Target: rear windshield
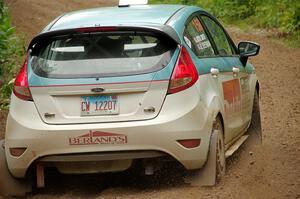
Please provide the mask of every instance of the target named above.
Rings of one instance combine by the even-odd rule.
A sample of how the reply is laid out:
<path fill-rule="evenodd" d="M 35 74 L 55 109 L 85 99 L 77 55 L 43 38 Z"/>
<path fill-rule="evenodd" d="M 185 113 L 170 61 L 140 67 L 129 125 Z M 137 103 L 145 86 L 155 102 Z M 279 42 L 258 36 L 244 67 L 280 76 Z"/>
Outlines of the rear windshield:
<path fill-rule="evenodd" d="M 40 44 L 36 44 L 32 53 L 31 65 L 33 70 L 37 75 L 48 78 L 71 78 L 94 77 L 98 77 L 121 76 L 147 73 L 157 71 L 166 66 L 170 61 L 176 47 L 176 43 L 167 36 L 155 34 L 148 32 L 116 32 L 114 33 L 87 33 L 53 38 Z"/>

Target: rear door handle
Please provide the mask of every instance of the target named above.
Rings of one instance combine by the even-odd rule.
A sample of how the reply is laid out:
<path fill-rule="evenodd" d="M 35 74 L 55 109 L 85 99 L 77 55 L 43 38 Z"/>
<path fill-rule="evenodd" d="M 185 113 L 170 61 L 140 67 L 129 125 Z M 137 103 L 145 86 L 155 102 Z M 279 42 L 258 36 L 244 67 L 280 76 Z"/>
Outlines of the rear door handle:
<path fill-rule="evenodd" d="M 232 69 L 234 77 L 235 76 L 237 76 L 240 71 L 241 70 L 237 67 L 233 67 Z"/>
<path fill-rule="evenodd" d="M 218 77 L 219 73 L 220 73 L 218 68 L 214 67 L 213 66 L 210 70 L 211 73 L 213 77 L 216 77 L 214 78 Z"/>

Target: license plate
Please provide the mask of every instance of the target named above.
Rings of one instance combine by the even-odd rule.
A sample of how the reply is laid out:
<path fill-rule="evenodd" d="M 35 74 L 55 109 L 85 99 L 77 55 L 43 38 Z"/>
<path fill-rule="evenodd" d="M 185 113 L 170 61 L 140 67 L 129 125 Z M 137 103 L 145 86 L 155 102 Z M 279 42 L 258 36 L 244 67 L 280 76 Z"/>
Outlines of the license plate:
<path fill-rule="evenodd" d="M 81 111 L 81 116 L 96 115 L 114 115 L 119 114 L 119 103 L 118 96 L 113 96 L 106 95 L 102 96 L 81 96 L 80 102 L 81 101 L 80 105 Z"/>

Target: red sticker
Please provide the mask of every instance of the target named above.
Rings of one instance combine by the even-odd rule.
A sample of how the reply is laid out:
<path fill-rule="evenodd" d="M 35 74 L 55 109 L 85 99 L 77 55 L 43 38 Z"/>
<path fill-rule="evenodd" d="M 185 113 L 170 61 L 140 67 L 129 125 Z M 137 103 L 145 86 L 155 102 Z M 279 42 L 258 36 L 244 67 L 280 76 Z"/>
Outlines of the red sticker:
<path fill-rule="evenodd" d="M 223 82 L 223 92 L 224 98 L 225 112 L 229 113 L 236 112 L 241 110 L 241 93 L 240 89 L 239 80 L 238 79 L 234 79 L 229 81 Z"/>

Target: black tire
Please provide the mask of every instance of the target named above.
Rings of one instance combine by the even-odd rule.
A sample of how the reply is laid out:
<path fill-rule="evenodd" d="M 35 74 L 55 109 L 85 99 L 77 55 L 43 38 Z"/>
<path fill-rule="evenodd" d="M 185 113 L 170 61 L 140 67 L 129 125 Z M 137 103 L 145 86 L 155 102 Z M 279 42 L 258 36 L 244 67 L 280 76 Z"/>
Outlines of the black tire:
<path fill-rule="evenodd" d="M 221 178 L 225 175 L 226 169 L 226 165 L 225 150 L 224 135 L 223 126 L 220 118 L 218 117 L 217 117 L 213 124 L 212 132 L 213 131 L 217 130 L 218 131 L 216 151 L 216 180 L 217 182 L 221 180 Z"/>
<path fill-rule="evenodd" d="M 250 139 L 252 143 L 259 144 L 263 143 L 262 142 L 262 136 L 261 119 L 260 115 L 259 98 L 258 92 L 256 89 L 254 96 L 252 114 L 251 119 L 251 123 L 249 127 L 248 134 L 250 135 Z"/>

